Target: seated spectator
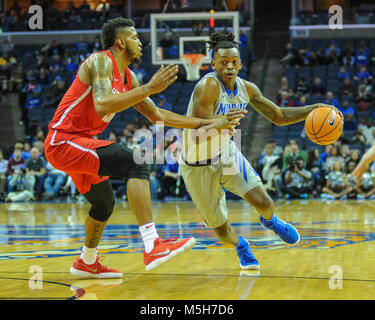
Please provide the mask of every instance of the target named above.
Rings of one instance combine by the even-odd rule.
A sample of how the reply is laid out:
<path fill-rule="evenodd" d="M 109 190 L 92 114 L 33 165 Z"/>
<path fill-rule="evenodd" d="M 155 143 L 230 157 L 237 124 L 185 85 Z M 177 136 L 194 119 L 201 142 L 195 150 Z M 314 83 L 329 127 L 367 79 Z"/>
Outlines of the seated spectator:
<path fill-rule="evenodd" d="M 324 100 L 323 101 L 324 104 L 328 104 L 334 106 L 339 109 L 340 108 L 339 101 L 336 99 L 335 99 L 332 91 L 328 91 L 326 94 L 326 99 Z"/>
<path fill-rule="evenodd" d="M 1 57 L 0 58 L 0 66 L 5 65 L 9 65 L 16 64 L 17 62 L 16 58 L 15 58 L 12 56 L 10 51 L 4 51 Z"/>
<path fill-rule="evenodd" d="M 348 67 L 349 66 L 354 66 L 355 62 L 355 60 L 354 56 L 353 56 L 351 51 L 347 51 L 347 52 L 343 58 L 343 61 L 342 61 L 344 65 Z"/>
<path fill-rule="evenodd" d="M 16 202 L 22 202 L 27 201 L 34 200 L 34 195 L 33 188 L 34 190 L 35 179 L 33 176 L 27 175 L 25 169 L 17 168 L 11 176 L 10 175 L 9 186 L 11 191 L 8 194 L 5 201 Z"/>
<path fill-rule="evenodd" d="M 0 150 L 0 198 L 2 201 L 5 197 L 6 191 L 7 178 L 6 177 L 7 172 L 8 160 L 6 160 L 4 159 L 2 150 Z"/>
<path fill-rule="evenodd" d="M 277 188 L 279 184 L 275 181 L 280 177 L 281 180 L 282 158 L 278 155 L 274 155 L 273 144 L 267 144 L 265 148 L 265 152 L 264 156 L 259 159 L 258 164 L 258 172 L 260 172 L 266 190 L 272 194 L 277 194 L 278 198 L 282 196 L 281 189 Z"/>
<path fill-rule="evenodd" d="M 142 68 L 141 69 L 138 63 L 133 63 L 132 66 L 132 70 L 136 76 L 140 84 L 142 85 L 147 77 L 147 75 L 146 71 Z"/>
<path fill-rule="evenodd" d="M 26 109 L 28 110 L 33 109 L 40 109 L 42 106 L 43 98 L 38 91 L 34 91 L 33 94 L 26 99 L 25 108 Z"/>
<path fill-rule="evenodd" d="M 326 161 L 326 160 L 330 155 L 331 150 L 333 146 L 332 144 L 330 145 L 326 145 L 325 148 L 324 152 L 321 153 L 320 158 L 320 159 L 323 163 L 323 165 Z"/>
<path fill-rule="evenodd" d="M 350 79 L 350 76 L 345 66 L 341 66 L 339 71 L 337 75 L 338 80 L 342 81 L 342 82 L 346 79 Z"/>
<path fill-rule="evenodd" d="M 363 83 L 361 83 L 365 86 L 366 90 L 365 90 L 368 94 L 372 95 L 373 89 L 373 87 L 370 79 L 369 78 L 365 78 L 364 80 L 363 78 Z"/>
<path fill-rule="evenodd" d="M 309 150 L 306 163 L 306 169 L 311 172 L 312 176 L 312 193 L 314 197 L 317 197 L 320 193 L 322 188 L 324 173 L 323 167 L 323 163 L 320 158 L 319 150 L 317 148 L 313 148 Z"/>
<path fill-rule="evenodd" d="M 350 187 L 346 174 L 343 171 L 343 167 L 341 162 L 334 162 L 331 169 L 328 171 L 326 183 L 322 190 L 321 199 L 346 199 L 348 194 L 353 190 L 353 187 Z"/>
<path fill-rule="evenodd" d="M 310 171 L 304 169 L 304 161 L 301 159 L 297 160 L 297 161 L 290 163 L 285 173 L 285 191 L 287 199 L 302 198 L 307 198 L 308 194 L 311 193 L 311 183 L 312 183 L 311 179 L 312 175 Z"/>
<path fill-rule="evenodd" d="M 161 191 L 159 195 L 158 194 L 159 199 L 164 199 L 167 195 L 174 196 L 176 195 L 176 187 L 178 183 L 183 183 L 183 180 L 179 171 L 179 166 L 178 162 L 177 149 L 175 149 L 171 155 L 171 156 L 165 167 L 164 174 L 164 175 L 161 181 Z"/>
<path fill-rule="evenodd" d="M 60 102 L 66 91 L 65 81 L 64 80 L 61 76 L 57 76 L 55 81 L 53 83 L 48 91 L 45 96 L 45 100 L 43 101 L 42 108 L 57 108 L 57 107 Z"/>
<path fill-rule="evenodd" d="M 54 55 L 52 58 L 52 60 L 49 66 L 49 70 L 51 74 L 52 79 L 53 79 L 58 75 L 62 74 L 64 70 L 64 65 L 63 63 L 60 55 Z"/>
<path fill-rule="evenodd" d="M 56 55 L 63 56 L 65 52 L 65 49 L 58 43 L 56 39 L 53 39 L 50 43 L 46 44 L 41 50 L 41 52 L 45 54 L 46 57 L 51 57 Z"/>
<path fill-rule="evenodd" d="M 289 144 L 290 148 L 289 151 L 284 152 L 283 159 L 283 170 L 285 171 L 292 162 L 296 162 L 298 160 L 303 160 L 305 166 L 307 156 L 305 152 L 300 150 L 298 144 L 294 141 L 290 143 Z"/>
<path fill-rule="evenodd" d="M 355 131 L 359 128 L 358 127 L 356 120 L 354 118 L 353 114 L 349 113 L 345 118 L 344 123 L 344 131 Z"/>
<path fill-rule="evenodd" d="M 36 64 L 36 69 L 39 70 L 42 68 L 49 70 L 49 64 L 45 55 L 41 52 L 37 52 L 36 54 L 37 59 Z"/>
<path fill-rule="evenodd" d="M 50 82 L 51 80 L 48 72 L 47 69 L 46 69 L 42 67 L 42 68 L 39 69 L 39 73 L 37 74 L 36 79 L 37 83 L 38 83 L 43 86 L 46 87 L 50 85 Z"/>
<path fill-rule="evenodd" d="M 360 130 L 359 130 L 357 131 L 356 131 L 352 138 L 349 140 L 349 144 L 354 145 L 360 145 L 363 149 L 366 145 L 366 139 L 364 135 L 362 134 Z"/>
<path fill-rule="evenodd" d="M 9 80 L 9 91 L 12 92 L 16 92 L 20 91 L 26 82 L 26 71 L 25 73 L 24 67 L 22 63 L 18 63 L 16 68 L 12 69 L 11 74 Z"/>
<path fill-rule="evenodd" d="M 308 99 L 306 95 L 304 95 L 300 97 L 299 101 L 296 101 L 295 106 L 299 107 L 302 106 L 307 106 L 308 104 Z"/>
<path fill-rule="evenodd" d="M 12 187 L 9 184 L 9 182 L 15 172 L 16 169 L 25 169 L 25 159 L 22 158 L 22 148 L 18 148 L 18 147 L 14 149 L 14 154 L 13 158 L 8 160 L 7 170 L 6 175 L 7 175 L 8 187 L 8 191 L 12 191 Z"/>
<path fill-rule="evenodd" d="M 90 46 L 90 51 L 93 53 L 99 51 L 103 50 L 102 49 L 101 41 L 99 36 L 96 36 L 93 43 Z"/>
<path fill-rule="evenodd" d="M 341 53 L 340 48 L 337 47 L 335 42 L 336 41 L 332 40 L 328 48 L 326 48 L 325 53 L 327 58 L 327 62 L 330 64 L 337 64 L 340 54 Z"/>
<path fill-rule="evenodd" d="M 44 190 L 45 188 L 44 198 L 48 200 L 56 197 L 57 196 L 60 189 L 65 182 L 67 175 L 65 172 L 59 170 L 54 168 L 49 162 L 47 162 L 46 167 L 46 177 L 44 180 Z"/>
<path fill-rule="evenodd" d="M 157 104 L 158 107 L 169 111 L 172 111 L 172 107 L 170 103 L 167 100 L 166 96 L 164 95 L 160 95 L 159 98 L 159 100 Z"/>
<path fill-rule="evenodd" d="M 79 38 L 79 39 L 76 45 L 76 48 L 79 53 L 82 52 L 84 52 L 85 53 L 89 51 L 89 45 L 87 41 L 85 40 L 84 36 L 81 35 Z"/>
<path fill-rule="evenodd" d="M 366 111 L 368 110 L 373 99 L 373 97 L 371 93 L 367 92 L 365 83 L 359 86 L 358 95 L 356 100 L 358 108 L 361 111 Z"/>
<path fill-rule="evenodd" d="M 61 188 L 63 188 L 63 191 L 67 192 L 69 188 L 71 190 L 67 193 L 69 193 L 68 198 L 72 199 L 76 199 L 76 195 L 77 191 L 76 187 L 71 177 L 69 176 L 68 175 L 65 185 Z"/>
<path fill-rule="evenodd" d="M 288 79 L 286 77 L 282 77 L 280 80 L 280 87 L 278 91 L 278 95 L 277 100 L 281 101 L 281 96 L 282 92 L 285 92 L 289 94 L 290 95 L 294 94 L 293 93 L 291 89 L 288 84 Z"/>
<path fill-rule="evenodd" d="M 361 66 L 359 72 L 358 72 L 354 75 L 353 79 L 357 81 L 363 82 L 363 80 L 367 78 L 368 80 L 372 80 L 372 76 L 371 75 L 367 70 L 366 66 Z"/>
<path fill-rule="evenodd" d="M 356 165 L 359 163 L 360 159 L 360 151 L 356 149 L 354 150 L 352 150 L 350 154 L 345 160 L 346 167 L 347 167 L 349 162 L 354 162 L 355 166 Z"/>
<path fill-rule="evenodd" d="M 326 93 L 326 89 L 324 85 L 322 83 L 321 78 L 317 77 L 314 80 L 314 82 L 311 88 L 311 94 L 315 96 L 319 96 L 327 94 Z"/>
<path fill-rule="evenodd" d="M 339 154 L 339 151 L 337 146 L 332 145 L 332 146 L 329 150 L 328 156 L 325 161 L 323 167 L 325 171 L 333 170 L 333 167 L 334 163 L 339 162 L 341 166 L 341 168 L 344 168 L 345 164 L 343 157 Z"/>
<path fill-rule="evenodd" d="M 17 142 L 14 146 L 14 150 L 18 149 L 21 150 L 21 156 L 25 161 L 29 159 L 30 157 L 30 152 L 27 152 L 27 150 L 24 150 L 24 144 L 19 142 Z M 14 153 L 12 153 L 9 158 L 9 160 L 13 159 L 14 155 Z"/>
<path fill-rule="evenodd" d="M 341 110 L 341 113 L 345 116 L 350 113 L 354 116 L 355 115 L 355 111 L 353 107 L 350 106 L 348 101 L 346 100 L 345 100 L 340 108 L 339 106 L 338 108 L 340 112 Z"/>
<path fill-rule="evenodd" d="M 310 88 L 308 84 L 305 83 L 305 79 L 302 77 L 300 78 L 299 78 L 297 83 L 294 89 L 295 94 L 296 94 L 301 97 L 308 94 L 310 92 Z"/>
<path fill-rule="evenodd" d="M 363 53 L 368 56 L 370 55 L 370 49 L 367 45 L 365 40 L 362 40 L 357 50 L 355 51 L 358 52 L 359 52 L 362 47 L 363 49 Z"/>
<path fill-rule="evenodd" d="M 373 175 L 372 175 L 370 170 L 368 170 L 362 175 L 360 183 L 354 187 L 357 193 L 357 199 L 375 199 L 375 181 Z"/>
<path fill-rule="evenodd" d="M 31 156 L 31 146 L 29 142 L 25 141 L 23 145 L 22 157 L 26 160 L 28 160 Z"/>
<path fill-rule="evenodd" d="M 291 43 L 287 43 L 286 45 L 286 49 L 283 58 L 279 61 L 283 64 L 286 65 L 291 65 L 291 66 L 295 65 L 298 58 L 298 52 L 293 46 Z"/>
<path fill-rule="evenodd" d="M 36 92 L 41 93 L 42 89 L 41 85 L 37 82 L 36 77 L 32 76 L 28 76 L 28 81 L 24 86 L 21 91 L 27 95 L 32 95 L 32 93 Z"/>
<path fill-rule="evenodd" d="M 356 96 L 357 91 L 354 85 L 352 84 L 350 79 L 349 78 L 345 78 L 347 79 L 344 79 L 343 84 L 339 87 L 338 92 L 338 94 L 340 97 L 345 96 Z"/>
<path fill-rule="evenodd" d="M 26 168 L 26 175 L 29 176 L 33 176 L 35 180 L 37 198 L 40 199 L 45 176 L 46 172 L 46 170 L 44 162 L 40 156 L 40 152 L 37 148 L 33 147 L 31 150 L 31 158 L 27 160 L 25 164 Z"/>
<path fill-rule="evenodd" d="M 288 92 L 283 91 L 281 94 L 281 100 L 275 103 L 279 106 L 282 107 L 293 107 L 294 105 L 294 103 L 290 96 Z"/>
<path fill-rule="evenodd" d="M 365 53 L 365 49 L 362 47 L 360 47 L 358 51 L 355 55 L 355 64 L 357 67 L 362 66 L 367 66 L 369 62 L 369 58 L 367 54 Z"/>
<path fill-rule="evenodd" d="M 374 129 L 375 131 L 375 126 L 373 126 L 371 119 L 361 118 L 361 122 L 358 126 L 358 130 L 360 130 L 366 139 L 366 145 L 372 145 L 373 141 L 373 137 L 372 133 Z"/>

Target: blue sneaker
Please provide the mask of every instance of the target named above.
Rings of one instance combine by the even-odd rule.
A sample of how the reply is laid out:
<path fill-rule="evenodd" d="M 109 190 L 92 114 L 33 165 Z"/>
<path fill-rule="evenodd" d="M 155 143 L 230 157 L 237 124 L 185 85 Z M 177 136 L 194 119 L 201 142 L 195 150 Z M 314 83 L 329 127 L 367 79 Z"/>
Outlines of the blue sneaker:
<path fill-rule="evenodd" d="M 297 244 L 300 240 L 300 236 L 297 230 L 290 224 L 278 218 L 274 215 L 273 216 L 272 220 L 268 221 L 267 221 L 262 217 L 260 215 L 260 220 L 262 225 L 266 228 L 275 232 L 280 238 L 282 240 L 289 244 Z"/>
<path fill-rule="evenodd" d="M 238 236 L 239 240 L 239 243 L 236 247 L 237 253 L 239 257 L 240 261 L 240 265 L 242 269 L 247 269 L 258 270 L 260 266 L 258 261 L 253 254 L 250 248 L 250 246 L 246 239 L 245 240 L 242 236 Z"/>

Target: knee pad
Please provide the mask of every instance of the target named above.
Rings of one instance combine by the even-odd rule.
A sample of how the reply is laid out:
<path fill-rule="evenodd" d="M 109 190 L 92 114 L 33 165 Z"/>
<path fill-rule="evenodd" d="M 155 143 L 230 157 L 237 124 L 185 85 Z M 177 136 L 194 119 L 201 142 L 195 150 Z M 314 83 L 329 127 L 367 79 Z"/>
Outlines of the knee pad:
<path fill-rule="evenodd" d="M 114 209 L 115 201 L 111 184 L 109 179 L 95 185 L 92 185 L 91 190 L 84 195 L 89 202 L 92 206 L 89 212 L 89 216 L 96 220 L 103 222 L 107 221 L 111 215 Z"/>
<path fill-rule="evenodd" d="M 105 222 L 109 219 L 113 212 L 114 207 L 115 203 L 115 201 L 112 197 L 112 199 L 108 201 L 101 199 L 96 202 L 92 203 L 91 202 L 92 206 L 89 211 L 89 216 L 98 221 Z"/>

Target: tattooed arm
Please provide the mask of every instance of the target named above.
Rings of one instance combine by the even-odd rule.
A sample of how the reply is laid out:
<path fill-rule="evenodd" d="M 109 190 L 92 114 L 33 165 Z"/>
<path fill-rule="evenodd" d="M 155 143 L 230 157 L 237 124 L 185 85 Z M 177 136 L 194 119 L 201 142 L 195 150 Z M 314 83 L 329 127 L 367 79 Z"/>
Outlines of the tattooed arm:
<path fill-rule="evenodd" d="M 274 103 L 263 96 L 258 87 L 254 84 L 245 80 L 246 87 L 250 100 L 251 105 L 255 110 L 261 114 L 268 120 L 274 124 L 279 126 L 283 126 L 293 124 L 305 120 L 309 113 L 316 108 L 322 106 L 322 104 L 315 104 L 307 106 L 301 107 L 286 107 L 280 108 Z M 335 107 L 331 106 L 333 108 L 339 113 L 340 113 Z"/>
<path fill-rule="evenodd" d="M 105 53 L 98 53 L 91 56 L 87 61 L 86 71 L 87 70 L 92 88 L 93 98 L 96 111 L 101 117 L 111 113 L 116 113 L 126 109 L 146 98 L 151 92 L 144 86 L 124 93 L 116 94 L 112 94 L 112 74 L 113 70 L 112 61 Z"/>
<path fill-rule="evenodd" d="M 86 62 L 82 67 L 83 78 L 89 78 L 84 83 L 89 83 L 92 87 L 93 97 L 95 108 L 100 117 L 107 114 L 120 112 L 142 101 L 150 95 L 157 93 L 165 89 L 177 79 L 178 66 L 170 65 L 164 68 L 164 65 L 156 72 L 148 83 L 123 93 L 117 94 L 112 94 L 112 75 L 113 71 L 112 60 L 104 53 L 97 53 L 88 58 Z M 82 81 L 80 69 L 79 76 Z"/>

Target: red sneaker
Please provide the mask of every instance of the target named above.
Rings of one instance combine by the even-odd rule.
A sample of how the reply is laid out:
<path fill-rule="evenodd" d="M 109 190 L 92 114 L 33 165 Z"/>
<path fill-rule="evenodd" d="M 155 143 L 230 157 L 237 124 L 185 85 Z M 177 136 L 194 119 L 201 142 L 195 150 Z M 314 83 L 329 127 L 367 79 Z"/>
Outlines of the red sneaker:
<path fill-rule="evenodd" d="M 78 277 L 83 278 L 120 278 L 123 276 L 122 273 L 114 269 L 102 265 L 98 262 L 106 257 L 102 256 L 96 259 L 95 263 L 91 264 L 92 265 L 85 264 L 81 258 L 77 258 L 74 262 L 72 267 L 70 269 L 71 274 Z"/>
<path fill-rule="evenodd" d="M 169 260 L 173 257 L 184 251 L 193 247 L 196 241 L 194 237 L 191 237 L 177 242 L 177 237 L 173 237 L 170 239 L 162 240 L 159 236 L 154 242 L 154 247 L 152 251 L 148 253 L 144 252 L 144 262 L 146 266 L 147 271 L 151 270 L 155 268 Z"/>

